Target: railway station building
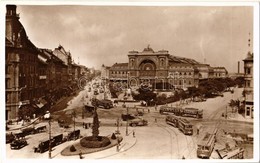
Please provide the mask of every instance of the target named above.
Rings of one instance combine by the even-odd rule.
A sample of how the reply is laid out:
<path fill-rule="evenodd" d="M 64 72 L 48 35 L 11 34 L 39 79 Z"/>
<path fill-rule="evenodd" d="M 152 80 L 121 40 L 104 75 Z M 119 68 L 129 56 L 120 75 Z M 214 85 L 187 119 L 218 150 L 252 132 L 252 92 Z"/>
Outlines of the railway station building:
<path fill-rule="evenodd" d="M 209 64 L 201 63 L 193 59 L 176 56 L 170 54 L 168 50 L 163 50 L 155 51 L 149 46 L 145 48 L 141 52 L 132 50 L 128 52 L 128 63 L 116 63 L 112 65 L 109 69 L 105 66 L 103 66 L 104 70 L 102 71 L 109 71 L 106 76 L 100 76 L 107 79 L 111 82 L 118 82 L 118 81 L 127 83 L 128 86 L 139 86 L 143 84 L 147 85 L 153 89 L 160 89 L 164 90 L 171 89 L 186 89 L 189 87 L 197 87 L 200 80 L 205 80 L 211 78 L 225 78 L 228 74 L 227 70 L 223 67 L 211 67 Z"/>

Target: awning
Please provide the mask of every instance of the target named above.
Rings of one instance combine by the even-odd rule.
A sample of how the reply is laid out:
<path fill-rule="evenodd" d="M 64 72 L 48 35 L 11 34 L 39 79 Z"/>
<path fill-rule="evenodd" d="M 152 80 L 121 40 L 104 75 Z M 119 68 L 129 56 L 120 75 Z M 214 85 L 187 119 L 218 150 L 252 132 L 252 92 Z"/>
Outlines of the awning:
<path fill-rule="evenodd" d="M 43 99 L 39 99 L 38 102 L 39 103 L 34 104 L 39 108 L 41 108 L 45 106 L 48 102 L 47 101 Z"/>

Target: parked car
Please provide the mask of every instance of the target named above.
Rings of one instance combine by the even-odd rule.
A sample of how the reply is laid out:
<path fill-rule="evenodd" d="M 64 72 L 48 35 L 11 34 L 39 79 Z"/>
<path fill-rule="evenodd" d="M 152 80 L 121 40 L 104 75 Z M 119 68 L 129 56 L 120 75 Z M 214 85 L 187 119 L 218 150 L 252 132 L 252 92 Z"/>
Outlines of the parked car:
<path fill-rule="evenodd" d="M 70 132 L 67 137 L 68 142 L 69 141 L 74 139 L 74 135 L 75 137 L 75 139 L 79 139 L 80 135 L 80 130 L 75 130 L 75 134 L 74 131 Z"/>
<path fill-rule="evenodd" d="M 53 147 L 58 145 L 62 143 L 63 141 L 63 134 L 61 134 L 54 136 L 52 139 L 51 146 Z"/>
<path fill-rule="evenodd" d="M 132 114 L 121 114 L 121 117 L 123 121 L 131 120 L 137 118 Z"/>
<path fill-rule="evenodd" d="M 47 128 L 45 124 L 44 126 L 40 126 L 35 128 L 37 134 L 38 133 L 47 131 Z"/>
<path fill-rule="evenodd" d="M 10 145 L 10 148 L 13 149 L 19 149 L 27 145 L 28 144 L 26 140 L 24 139 L 16 139 L 13 141 L 12 142 Z"/>
<path fill-rule="evenodd" d="M 50 143 L 50 140 L 49 139 L 45 139 L 45 140 L 40 141 L 38 147 L 34 147 L 34 152 L 37 153 L 37 152 L 42 153 L 46 151 L 48 151 Z"/>
<path fill-rule="evenodd" d="M 137 116 L 143 116 L 145 114 L 141 111 L 136 111 L 138 112 L 134 115 Z"/>
<path fill-rule="evenodd" d="M 11 133 L 6 133 L 6 144 L 11 143 L 14 139 L 15 141 L 15 135 Z"/>
<path fill-rule="evenodd" d="M 93 98 L 92 103 L 93 106 L 102 107 L 106 109 L 114 108 L 113 107 L 113 102 L 110 100 L 106 100 L 108 99 L 102 100 L 94 99 Z"/>
<path fill-rule="evenodd" d="M 58 120 L 58 123 L 59 127 L 68 128 L 69 128 L 69 123 L 64 120 Z"/>
<path fill-rule="evenodd" d="M 36 132 L 36 131 L 34 127 L 28 127 L 23 129 L 22 128 L 22 132 L 26 137 L 26 135 L 35 134 Z"/>
<path fill-rule="evenodd" d="M 144 126 L 148 125 L 148 121 L 143 119 L 132 119 L 134 120 L 130 120 L 129 125 L 133 127 L 138 126 Z"/>

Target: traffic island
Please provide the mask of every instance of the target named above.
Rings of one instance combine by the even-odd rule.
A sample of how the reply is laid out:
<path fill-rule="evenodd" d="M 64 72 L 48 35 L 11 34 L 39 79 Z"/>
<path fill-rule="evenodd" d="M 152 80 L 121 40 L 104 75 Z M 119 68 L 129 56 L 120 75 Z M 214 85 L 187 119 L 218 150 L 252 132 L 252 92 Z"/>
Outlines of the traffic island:
<path fill-rule="evenodd" d="M 75 143 L 66 147 L 66 148 L 61 151 L 61 155 L 66 156 L 72 156 L 74 155 L 87 154 L 101 151 L 115 146 L 123 140 L 124 139 L 120 136 L 118 136 L 115 140 L 113 136 L 112 134 L 112 136 L 104 137 L 105 136 L 100 136 L 97 138 L 93 138 L 93 136 L 85 137 L 80 140 L 80 142 Z M 71 150 L 72 149 L 74 150 Z"/>

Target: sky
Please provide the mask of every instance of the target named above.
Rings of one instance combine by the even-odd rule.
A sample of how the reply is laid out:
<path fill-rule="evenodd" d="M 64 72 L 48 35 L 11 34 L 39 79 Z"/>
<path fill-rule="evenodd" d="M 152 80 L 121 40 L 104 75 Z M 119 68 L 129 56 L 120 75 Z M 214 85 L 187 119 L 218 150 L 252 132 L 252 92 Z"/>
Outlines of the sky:
<path fill-rule="evenodd" d="M 194 59 L 202 63 L 206 63 L 212 66 L 224 66 L 230 72 L 237 72 L 237 65 L 239 60 L 241 67 L 240 72 L 243 72 L 243 60 L 249 50 L 252 51 L 253 43 L 253 7 L 247 6 L 210 6 L 206 7 L 194 6 L 190 7 L 184 6 L 88 6 L 85 5 L 71 6 L 58 5 L 54 6 L 17 5 L 17 12 L 20 13 L 20 20 L 23 25 L 30 40 L 39 48 L 44 48 L 53 49 L 61 45 L 68 51 L 70 51 L 75 62 L 90 67 L 100 68 L 102 64 L 110 66 L 117 62 L 128 62 L 127 53 L 132 50 L 142 51 L 149 44 L 154 51 L 164 50 L 168 50 L 171 55 L 190 58 Z M 251 46 L 248 48 L 248 39 L 251 38 Z"/>

